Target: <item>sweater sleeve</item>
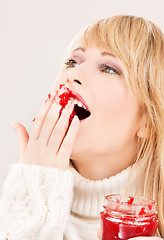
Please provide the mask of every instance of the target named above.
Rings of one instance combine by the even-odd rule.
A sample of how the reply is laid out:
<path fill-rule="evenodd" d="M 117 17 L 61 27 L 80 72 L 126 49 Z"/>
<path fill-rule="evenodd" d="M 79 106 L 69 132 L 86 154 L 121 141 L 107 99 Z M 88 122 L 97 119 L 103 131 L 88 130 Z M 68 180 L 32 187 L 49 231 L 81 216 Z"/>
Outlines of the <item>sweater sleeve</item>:
<path fill-rule="evenodd" d="M 73 194 L 73 176 L 70 170 L 63 171 L 53 168 L 19 163 L 13 165 L 10 170 L 6 180 L 3 186 L 3 190 L 0 205 L 0 240 L 7 240 L 63 240 L 63 234 L 65 230 L 69 215 Z"/>

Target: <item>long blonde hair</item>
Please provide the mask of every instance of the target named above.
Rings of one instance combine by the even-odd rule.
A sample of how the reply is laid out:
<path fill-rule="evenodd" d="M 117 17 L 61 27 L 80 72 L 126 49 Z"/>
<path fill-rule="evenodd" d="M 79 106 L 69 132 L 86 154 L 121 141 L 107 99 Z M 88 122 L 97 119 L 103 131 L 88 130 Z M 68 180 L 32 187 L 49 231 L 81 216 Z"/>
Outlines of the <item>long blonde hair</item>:
<path fill-rule="evenodd" d="M 137 153 L 135 161 L 135 172 L 137 167 L 139 170 L 140 176 L 138 179 L 139 193 L 156 201 L 158 206 L 158 217 L 159 221 L 158 234 L 162 237 L 164 237 L 164 151 L 162 151 L 164 133 L 164 37 L 160 29 L 153 23 L 140 17 L 125 15 L 120 15 L 107 18 L 101 19 L 92 25 L 82 30 L 73 40 L 68 49 L 68 54 L 72 48 L 75 48 L 75 45 L 80 43 L 85 47 L 95 45 L 100 48 L 108 50 L 118 57 L 123 65 L 124 72 L 127 82 L 138 98 L 139 102 L 141 103 L 142 113 L 144 117 L 144 130 L 145 134 L 144 137 L 138 138 L 137 145 Z"/>

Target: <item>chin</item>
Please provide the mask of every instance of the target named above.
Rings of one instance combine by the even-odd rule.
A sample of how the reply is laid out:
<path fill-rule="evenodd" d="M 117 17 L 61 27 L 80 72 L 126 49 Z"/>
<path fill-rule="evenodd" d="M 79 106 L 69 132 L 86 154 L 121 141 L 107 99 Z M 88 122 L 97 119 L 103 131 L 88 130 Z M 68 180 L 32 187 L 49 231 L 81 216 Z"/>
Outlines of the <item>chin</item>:
<path fill-rule="evenodd" d="M 81 153 L 78 153 L 77 149 L 73 148 L 70 158 L 70 159 L 75 160 L 77 159 L 80 154 Z"/>
<path fill-rule="evenodd" d="M 71 159 L 74 161 L 76 161 L 82 158 L 83 155 L 85 151 L 86 150 L 82 149 L 81 148 L 78 144 L 77 142 L 76 142 L 73 147 L 72 152 L 70 158 Z"/>

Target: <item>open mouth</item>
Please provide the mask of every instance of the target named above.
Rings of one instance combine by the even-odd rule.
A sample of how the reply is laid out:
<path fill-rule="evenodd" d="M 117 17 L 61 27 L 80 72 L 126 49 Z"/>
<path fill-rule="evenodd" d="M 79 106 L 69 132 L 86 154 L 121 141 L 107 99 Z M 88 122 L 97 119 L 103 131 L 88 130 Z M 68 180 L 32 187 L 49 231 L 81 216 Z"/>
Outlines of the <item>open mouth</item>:
<path fill-rule="evenodd" d="M 91 115 L 91 113 L 88 108 L 87 104 L 84 100 L 79 94 L 69 90 L 70 89 L 64 86 L 66 85 L 62 84 L 60 85 L 59 86 L 59 91 L 57 97 L 58 100 L 60 105 L 64 107 L 68 102 L 69 98 L 70 99 L 74 102 L 74 110 L 72 114 L 71 115 L 70 119 L 72 119 L 74 115 L 77 115 L 79 119 L 79 120 L 83 120 L 87 118 Z"/>
<path fill-rule="evenodd" d="M 76 104 L 75 102 L 74 110 L 80 121 L 81 120 L 88 118 L 91 114 L 91 112 L 87 109 L 86 108 L 84 105 L 82 105 L 81 101 L 80 104 L 78 104 L 79 102 Z M 78 100 L 73 100 L 76 101 Z M 80 105 L 82 106 L 79 106 Z"/>

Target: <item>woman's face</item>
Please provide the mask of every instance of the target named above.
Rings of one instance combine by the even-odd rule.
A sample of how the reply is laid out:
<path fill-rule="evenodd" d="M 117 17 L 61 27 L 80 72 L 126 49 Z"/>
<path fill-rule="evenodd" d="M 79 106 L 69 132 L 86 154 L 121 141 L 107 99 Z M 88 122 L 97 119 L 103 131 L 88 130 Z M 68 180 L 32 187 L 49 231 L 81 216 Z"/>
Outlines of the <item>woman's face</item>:
<path fill-rule="evenodd" d="M 80 47 L 71 52 L 70 60 L 66 64 L 66 70 L 60 74 L 58 79 L 60 83 L 64 83 L 73 91 L 81 95 L 88 105 L 91 113 L 89 117 L 81 121 L 76 141 L 75 142 L 71 158 L 75 161 L 90 161 L 98 159 L 108 159 L 113 156 L 113 161 L 117 155 L 123 156 L 123 154 L 127 156 L 131 152 L 135 155 L 136 147 L 136 134 L 139 128 L 140 118 L 138 101 L 126 83 L 124 76 L 124 71 L 119 60 L 108 52 L 102 50 L 96 47 L 82 48 Z"/>

